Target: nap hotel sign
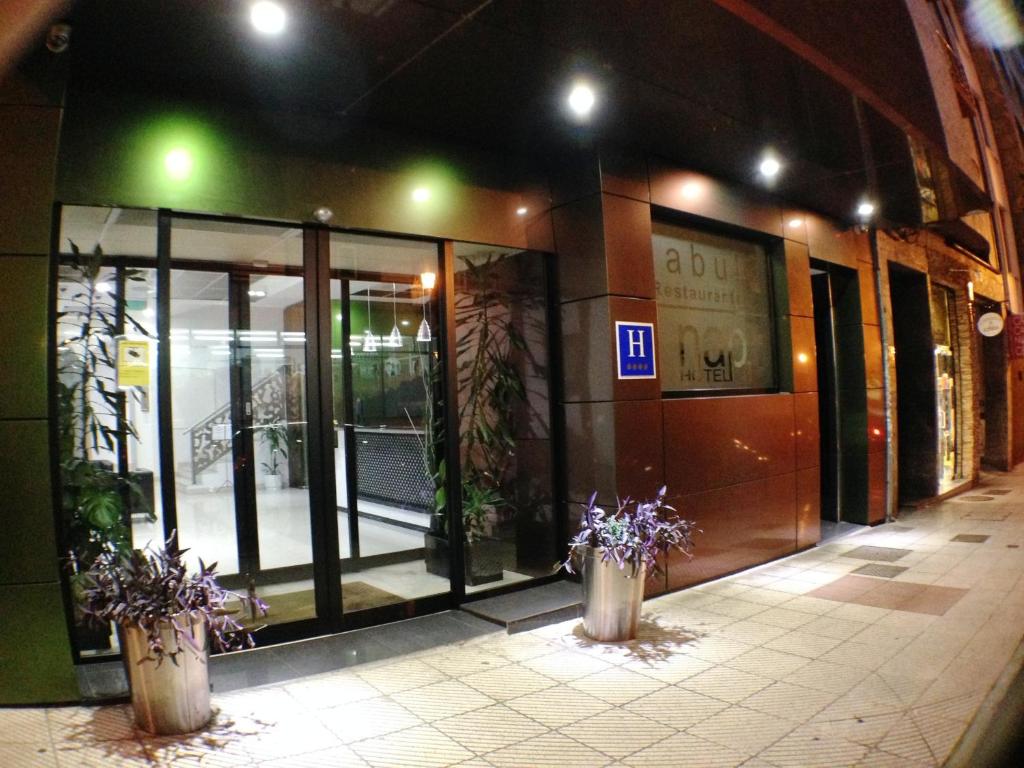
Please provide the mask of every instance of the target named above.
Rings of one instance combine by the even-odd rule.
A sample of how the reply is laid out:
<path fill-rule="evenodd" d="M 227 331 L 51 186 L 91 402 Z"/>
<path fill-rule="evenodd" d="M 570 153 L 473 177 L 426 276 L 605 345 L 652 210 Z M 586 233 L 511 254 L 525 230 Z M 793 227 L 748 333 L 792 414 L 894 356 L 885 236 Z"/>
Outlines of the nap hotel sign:
<path fill-rule="evenodd" d="M 618 379 L 656 379 L 656 371 L 654 341 L 654 328 L 652 323 L 615 321 L 618 375 Z"/>

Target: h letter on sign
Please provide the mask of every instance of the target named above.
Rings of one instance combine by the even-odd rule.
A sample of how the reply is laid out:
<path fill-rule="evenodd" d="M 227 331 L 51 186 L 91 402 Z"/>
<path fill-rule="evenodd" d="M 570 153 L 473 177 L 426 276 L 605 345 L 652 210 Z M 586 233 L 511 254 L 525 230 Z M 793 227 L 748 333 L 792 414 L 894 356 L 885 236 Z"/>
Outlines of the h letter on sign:
<path fill-rule="evenodd" d="M 655 354 L 652 323 L 616 321 L 616 344 L 618 379 L 649 379 L 656 378 Z"/>

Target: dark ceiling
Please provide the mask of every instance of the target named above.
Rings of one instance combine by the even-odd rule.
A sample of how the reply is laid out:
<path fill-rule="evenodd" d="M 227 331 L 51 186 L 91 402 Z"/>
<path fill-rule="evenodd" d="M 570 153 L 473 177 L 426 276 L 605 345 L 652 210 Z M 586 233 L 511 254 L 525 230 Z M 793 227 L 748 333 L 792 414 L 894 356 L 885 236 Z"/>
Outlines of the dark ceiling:
<path fill-rule="evenodd" d="M 749 184 L 759 155 L 770 146 L 787 159 L 787 172 L 776 191 L 821 211 L 848 219 L 854 200 L 865 192 L 867 174 L 854 99 L 844 87 L 770 37 L 709 0 L 342 0 L 290 3 L 287 33 L 276 39 L 257 36 L 247 20 L 248 3 L 223 0 L 83 0 L 74 8 L 73 87 L 81 92 L 113 89 L 182 96 L 286 112 L 306 112 L 379 125 L 527 157 L 552 158 L 585 144 L 608 143 L 627 147 Z M 903 3 L 896 0 L 777 0 L 760 4 L 803 37 L 834 52 L 836 65 L 850 69 L 887 103 L 896 102 L 910 123 L 924 122 L 930 134 L 938 123 L 920 55 Z M 905 199 L 910 169 L 904 134 L 869 107 L 861 109 L 861 127 L 872 138 L 873 158 L 883 177 L 898 180 L 890 196 Z M 585 128 L 566 118 L 563 102 L 570 80 L 584 75 L 599 88 L 600 106 Z"/>

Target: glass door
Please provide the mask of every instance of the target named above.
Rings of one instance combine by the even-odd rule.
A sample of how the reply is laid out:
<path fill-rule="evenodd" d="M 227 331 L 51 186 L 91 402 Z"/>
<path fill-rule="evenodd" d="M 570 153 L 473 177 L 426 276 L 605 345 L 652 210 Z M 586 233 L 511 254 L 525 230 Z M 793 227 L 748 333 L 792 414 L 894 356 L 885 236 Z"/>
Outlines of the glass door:
<path fill-rule="evenodd" d="M 443 405 L 439 375 L 436 294 L 433 283 L 439 255 L 435 244 L 331 234 L 331 352 L 335 437 L 335 474 L 343 611 L 347 614 L 407 603 L 450 592 L 445 505 L 437 489 L 442 482 L 440 410 Z"/>
<path fill-rule="evenodd" d="M 178 539 L 194 561 L 217 562 L 225 586 L 256 592 L 270 604 L 270 614 L 259 623 L 279 624 L 315 618 L 310 499 L 307 477 L 306 351 L 302 230 L 196 219 L 175 219 L 172 226 L 170 311 L 172 424 Z"/>

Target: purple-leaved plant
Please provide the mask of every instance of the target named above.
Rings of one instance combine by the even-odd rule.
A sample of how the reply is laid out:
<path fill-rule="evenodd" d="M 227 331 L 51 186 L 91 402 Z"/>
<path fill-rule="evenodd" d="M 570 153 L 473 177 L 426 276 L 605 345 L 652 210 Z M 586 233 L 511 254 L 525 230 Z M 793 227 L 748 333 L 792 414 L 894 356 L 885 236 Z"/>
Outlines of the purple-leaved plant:
<path fill-rule="evenodd" d="M 159 664 L 167 657 L 177 665 L 176 656 L 186 643 L 199 653 L 205 649 L 198 647 L 189 630 L 190 622 L 180 614 L 199 616 L 206 625 L 212 646 L 219 651 L 240 650 L 254 645 L 251 633 L 231 616 L 235 611 L 227 607 L 228 601 L 237 601 L 241 608 L 255 608 L 255 614 L 266 615 L 268 606 L 261 600 L 224 589 L 216 581 L 216 563 L 208 565 L 199 559 L 199 571 L 190 575 L 181 557 L 186 551 L 177 547 L 177 535 L 174 531 L 162 547 L 125 552 L 110 548 L 104 550 L 83 575 L 84 589 L 80 610 L 93 624 L 105 626 L 111 621 L 126 627 L 138 627 L 146 632 L 150 655 L 139 661 L 154 660 Z M 160 628 L 168 623 L 173 628 L 177 641 L 175 651 L 165 649 Z"/>
<path fill-rule="evenodd" d="M 588 548 L 602 551 L 601 562 L 614 561 L 621 571 L 630 566 L 633 577 L 642 569 L 644 577 L 661 571 L 657 556 L 676 549 L 690 558 L 693 545 L 692 534 L 701 532 L 692 521 L 685 520 L 677 516 L 674 508 L 665 503 L 666 487 L 662 486 L 652 501 L 619 500 L 617 509 L 610 514 L 596 504 L 597 493 L 592 494 L 584 508 L 579 531 L 570 541 L 568 558 L 561 565 L 573 574 L 573 560 L 583 556 Z"/>

